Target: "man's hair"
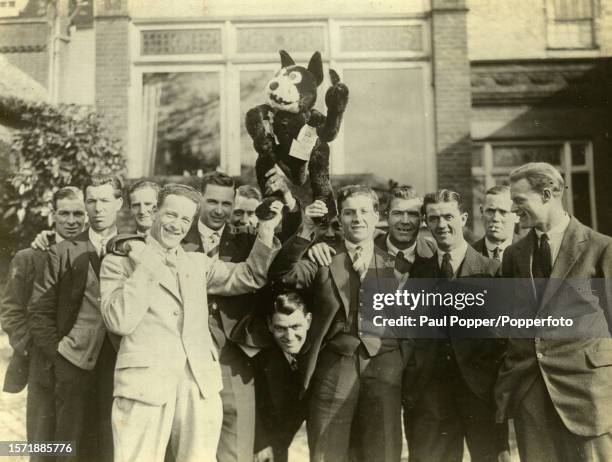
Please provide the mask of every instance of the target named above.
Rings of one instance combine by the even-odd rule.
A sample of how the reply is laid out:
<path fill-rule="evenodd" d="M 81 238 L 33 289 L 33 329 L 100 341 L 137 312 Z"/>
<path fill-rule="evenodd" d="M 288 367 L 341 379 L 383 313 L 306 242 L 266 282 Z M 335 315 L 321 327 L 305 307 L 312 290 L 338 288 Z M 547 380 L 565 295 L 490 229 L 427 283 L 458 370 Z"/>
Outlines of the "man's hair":
<path fill-rule="evenodd" d="M 252 185 L 240 185 L 236 190 L 236 195 L 249 199 L 255 199 L 260 202 L 262 201 L 262 197 L 261 193 L 258 188 Z"/>
<path fill-rule="evenodd" d="M 114 176 L 110 175 L 105 175 L 99 174 L 97 175 L 93 175 L 86 180 L 83 190 L 86 198 L 86 192 L 88 187 L 93 187 L 102 186 L 106 184 L 110 184 L 112 186 L 115 198 L 122 198 L 122 183 L 119 177 Z"/>
<path fill-rule="evenodd" d="M 379 200 L 377 195 L 370 187 L 363 185 L 348 185 L 339 189 L 337 193 L 337 207 L 339 214 L 342 210 L 343 204 L 348 198 L 353 196 L 360 195 L 368 197 L 372 199 L 372 202 L 374 211 L 378 212 L 379 208 Z"/>
<path fill-rule="evenodd" d="M 283 293 L 278 294 L 275 298 L 269 313 L 270 317 L 277 313 L 281 314 L 290 315 L 296 311 L 300 311 L 305 314 L 309 312 L 308 311 L 306 304 L 302 298 L 298 293 L 292 291 L 288 291 Z"/>
<path fill-rule="evenodd" d="M 82 191 L 77 188 L 73 186 L 68 186 L 61 188 L 53 194 L 52 201 L 53 206 L 54 210 L 57 210 L 57 204 L 59 200 L 66 199 L 79 200 L 84 201 L 84 195 Z"/>
<path fill-rule="evenodd" d="M 439 203 L 444 202 L 457 202 L 458 209 L 461 213 L 465 213 L 464 205 L 464 201 L 462 196 L 457 192 L 451 190 L 445 189 L 440 189 L 440 190 L 426 194 L 423 201 L 422 210 L 422 214 L 425 215 L 427 205 Z"/>
<path fill-rule="evenodd" d="M 522 179 L 526 179 L 534 190 L 541 193 L 546 189 L 550 189 L 554 196 L 558 197 L 562 196 L 565 186 L 565 182 L 558 170 L 549 163 L 541 162 L 531 162 L 517 168 L 510 173 L 510 181 L 514 183 Z"/>
<path fill-rule="evenodd" d="M 157 202 L 158 208 L 162 207 L 165 200 L 168 196 L 173 195 L 184 197 L 196 204 L 196 210 L 194 214 L 194 218 L 199 215 L 201 200 L 201 194 L 194 188 L 188 185 L 173 183 L 168 183 L 161 188 L 159 193 Z"/>
<path fill-rule="evenodd" d="M 155 191 L 156 196 L 158 196 L 160 192 L 161 187 L 156 183 L 145 179 L 142 179 L 137 181 L 131 185 L 128 191 L 128 201 L 131 206 L 131 194 L 138 190 L 145 189 L 151 189 Z"/>
<path fill-rule="evenodd" d="M 390 212 L 392 203 L 394 199 L 401 199 L 406 200 L 419 199 L 422 204 L 423 199 L 416 191 L 412 186 L 399 186 L 392 189 L 389 194 L 389 199 L 387 208 L 387 212 Z"/>
<path fill-rule="evenodd" d="M 235 188 L 235 182 L 233 178 L 226 174 L 222 172 L 216 171 L 212 171 L 207 173 L 202 177 L 201 188 L 201 193 L 205 195 L 206 188 L 209 184 L 212 185 Z"/>
<path fill-rule="evenodd" d="M 505 185 L 495 185 L 487 190 L 485 193 L 485 197 L 487 195 L 492 195 L 509 194 L 510 190 L 509 186 Z"/>

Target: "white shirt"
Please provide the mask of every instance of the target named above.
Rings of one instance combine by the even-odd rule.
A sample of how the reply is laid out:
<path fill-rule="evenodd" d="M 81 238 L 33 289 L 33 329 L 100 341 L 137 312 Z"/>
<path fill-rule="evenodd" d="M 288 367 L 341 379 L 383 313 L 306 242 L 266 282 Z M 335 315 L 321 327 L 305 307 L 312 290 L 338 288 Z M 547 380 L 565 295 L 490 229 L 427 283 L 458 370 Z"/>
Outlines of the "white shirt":
<path fill-rule="evenodd" d="M 386 241 L 387 249 L 387 253 L 394 257 L 401 251 L 405 259 L 411 263 L 414 263 L 416 256 L 416 239 L 413 245 L 406 249 L 401 250 L 394 246 L 391 242 L 388 235 Z"/>
<path fill-rule="evenodd" d="M 570 218 L 568 214 L 564 214 L 563 218 L 560 223 L 549 230 L 546 233 L 549 239 L 549 243 L 551 251 L 552 263 L 553 267 L 559 252 L 560 248 L 565 231 L 570 223 Z M 540 239 L 544 232 L 537 229 L 535 229 L 536 234 L 538 241 L 538 247 L 540 244 Z"/>
<path fill-rule="evenodd" d="M 103 247 L 105 247 L 107 242 L 115 236 L 117 235 L 117 231 L 116 226 L 108 236 L 104 236 L 94 230 L 90 227 L 88 231 L 88 236 L 90 241 L 94 247 L 98 255 L 100 256 L 102 252 Z M 105 248 L 103 252 L 106 252 Z"/>
<path fill-rule="evenodd" d="M 198 220 L 198 229 L 202 242 L 205 252 L 207 253 L 212 249 L 208 247 L 210 247 L 211 235 L 218 234 L 218 240 L 219 242 L 225 227 L 225 225 L 218 230 L 214 230 L 210 228 L 201 222 L 201 220 Z"/>
<path fill-rule="evenodd" d="M 463 241 L 461 245 L 449 252 L 446 252 L 441 249 L 437 251 L 438 264 L 440 268 L 443 260 L 444 253 L 449 253 L 451 266 L 453 270 L 455 276 L 461 264 L 465 257 L 467 251 L 468 245 L 466 241 Z"/>
<path fill-rule="evenodd" d="M 490 242 L 486 236 L 485 239 L 485 246 L 487 250 L 488 255 L 490 258 L 494 258 L 494 251 L 496 248 L 500 248 L 499 259 L 502 260 L 503 258 L 503 253 L 506 248 L 512 244 L 513 239 L 511 238 L 501 243 L 497 244 Z"/>

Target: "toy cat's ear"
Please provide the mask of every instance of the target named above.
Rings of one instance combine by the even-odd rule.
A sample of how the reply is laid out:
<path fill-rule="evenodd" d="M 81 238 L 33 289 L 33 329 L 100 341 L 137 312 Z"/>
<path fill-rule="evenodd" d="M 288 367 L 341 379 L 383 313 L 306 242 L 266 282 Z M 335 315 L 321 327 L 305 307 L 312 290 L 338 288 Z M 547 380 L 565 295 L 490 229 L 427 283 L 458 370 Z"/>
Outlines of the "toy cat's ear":
<path fill-rule="evenodd" d="M 280 50 L 279 55 L 280 53 L 281 63 L 282 67 L 285 68 L 296 64 L 295 63 L 294 61 L 288 53 L 284 50 Z"/>
<path fill-rule="evenodd" d="M 323 69 L 321 55 L 318 51 L 313 54 L 310 60 L 308 66 L 308 70 L 313 76 L 315 79 L 317 87 L 322 83 L 323 79 Z"/>

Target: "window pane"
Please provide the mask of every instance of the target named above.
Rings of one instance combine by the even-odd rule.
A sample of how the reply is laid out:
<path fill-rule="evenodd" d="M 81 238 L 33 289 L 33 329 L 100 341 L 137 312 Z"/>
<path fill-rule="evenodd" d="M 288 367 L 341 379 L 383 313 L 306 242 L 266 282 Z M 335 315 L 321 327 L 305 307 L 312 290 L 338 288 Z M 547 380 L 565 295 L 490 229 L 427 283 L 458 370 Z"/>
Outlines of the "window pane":
<path fill-rule="evenodd" d="M 472 152 L 472 167 L 482 167 L 483 165 L 483 159 L 484 147 L 482 146 L 475 146 Z"/>
<path fill-rule="evenodd" d="M 573 173 L 572 176 L 572 191 L 571 191 L 573 200 L 574 216 L 585 225 L 592 226 L 591 207 L 590 201 L 589 180 L 588 173 Z"/>
<path fill-rule="evenodd" d="M 143 75 L 143 114 L 145 145 L 150 156 L 153 173 L 157 175 L 178 175 L 188 172 L 194 174 L 199 170 L 207 171 L 218 167 L 220 160 L 220 87 L 219 74 L 215 72 L 202 72 L 198 73 L 160 73 Z"/>
<path fill-rule="evenodd" d="M 418 69 L 349 69 L 344 71 L 344 80 L 350 90 L 350 100 L 345 117 L 344 128 L 345 151 L 344 158 L 347 173 L 374 173 L 384 179 L 392 179 L 402 184 L 410 184 L 419 191 L 425 191 L 427 179 L 423 172 L 428 171 L 427 158 L 426 133 L 429 128 L 426 122 L 425 96 L 423 89 L 423 70 Z"/>
<path fill-rule="evenodd" d="M 586 148 L 587 148 L 586 144 L 578 143 L 572 143 L 571 148 L 572 166 L 581 165 L 585 165 L 586 161 Z"/>
<path fill-rule="evenodd" d="M 240 73 L 240 115 L 241 119 L 240 130 L 240 137 L 241 141 L 240 148 L 240 153 L 241 165 L 248 168 L 254 166 L 257 154 L 253 147 L 252 140 L 246 129 L 245 120 L 247 111 L 252 108 L 265 102 L 265 94 L 264 90 L 267 83 L 273 76 L 273 71 L 267 70 L 258 70 L 256 71 L 244 71 Z"/>
<path fill-rule="evenodd" d="M 554 165 L 561 165 L 561 153 L 562 145 L 536 145 L 530 146 L 526 145 L 514 146 L 505 146 L 493 146 L 493 162 L 495 167 L 515 167 L 530 162 L 547 162 Z"/>

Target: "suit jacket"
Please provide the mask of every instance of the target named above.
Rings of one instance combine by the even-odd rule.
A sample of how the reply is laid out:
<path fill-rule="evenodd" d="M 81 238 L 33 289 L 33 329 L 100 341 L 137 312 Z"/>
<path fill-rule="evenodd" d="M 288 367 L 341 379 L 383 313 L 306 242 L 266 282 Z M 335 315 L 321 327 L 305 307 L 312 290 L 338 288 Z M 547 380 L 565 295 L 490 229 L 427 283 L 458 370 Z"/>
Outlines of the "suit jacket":
<path fill-rule="evenodd" d="M 413 263 L 413 268 L 420 265 L 437 252 L 435 243 L 428 239 L 426 239 L 421 236 L 417 236 L 416 243 L 416 251 L 415 260 Z M 388 233 L 377 235 L 374 241 L 376 246 L 388 253 L 387 241 Z"/>
<path fill-rule="evenodd" d="M 259 306 L 264 303 L 265 295 L 260 293 L 250 293 L 230 297 L 224 296 L 212 296 L 209 300 L 211 310 L 218 312 L 221 331 L 213 327 L 212 332 L 216 344 L 219 348 L 228 340 L 237 343 L 244 343 L 244 326 L 245 306 Z M 253 234 L 238 232 L 232 225 L 227 224 L 224 228 L 219 244 L 219 259 L 223 261 L 237 263 L 245 261 L 249 255 L 257 236 Z M 301 211 L 298 206 L 297 212 L 286 213 L 283 219 L 283 229 L 277 236 L 281 243 L 290 235 L 296 232 L 301 223 Z M 190 252 L 204 252 L 204 248 L 196 221 L 182 242 L 183 250 Z M 256 336 L 249 342 L 254 346 L 261 347 L 268 345 L 264 343 L 264 337 Z"/>
<path fill-rule="evenodd" d="M 93 245 L 89 240 L 88 229 L 70 240 L 65 240 L 51 247 L 47 254 L 47 262 L 41 278 L 37 278 L 34 285 L 34 292 L 29 309 L 29 329 L 33 340 L 47 358 L 53 359 L 56 354 L 59 341 L 70 332 L 76 320 L 86 287 L 87 276 L 89 271 L 96 271 L 100 266 L 100 260 Z M 117 337 L 109 336 L 116 350 L 120 341 Z"/>
<path fill-rule="evenodd" d="M 276 278 L 282 285 L 299 290 L 308 289 L 311 295 L 311 310 L 313 318 L 304 349 L 306 351 L 302 370 L 304 391 L 308 387 L 314 371 L 319 353 L 325 345 L 324 339 L 333 337 L 329 332 L 337 312 L 343 309 L 348 316 L 350 308 L 350 286 L 349 279 L 352 268 L 352 262 L 344 244 L 332 259 L 332 263 L 326 267 L 321 267 L 303 256 L 310 246 L 310 241 L 295 235 L 286 242 L 270 270 L 271 278 Z M 367 285 L 369 290 L 374 290 L 381 293 L 393 292 L 398 287 L 394 274 L 394 263 L 387 253 L 374 246 L 374 251 L 362 288 Z M 404 355 L 410 354 L 389 329 L 377 329 L 370 323 L 365 324 L 359 323 L 359 330 L 363 332 L 360 337 L 364 343 L 368 343 L 368 351 L 389 351 L 389 347 L 401 348 Z M 372 314 L 370 310 L 365 310 L 365 314 Z"/>
<path fill-rule="evenodd" d="M 150 236 L 139 264 L 135 266 L 129 257 L 111 255 L 104 260 L 101 272 L 102 316 L 109 330 L 123 337 L 116 363 L 114 395 L 160 406 L 175 396 L 176 386 L 183 377 L 187 361 L 203 397 L 220 392 L 222 386 L 218 355 L 208 328 L 208 294 L 231 295 L 251 291 L 264 285 L 270 263 L 280 247 L 278 242 L 272 249 L 257 239 L 246 262 L 235 264 L 211 259 L 203 253 L 187 252 L 177 249 L 176 276 L 165 263 L 157 249 L 160 245 Z"/>
<path fill-rule="evenodd" d="M 282 350 L 275 343 L 270 347 L 264 349 L 255 356 L 255 380 L 258 427 L 256 434 L 255 453 L 269 446 L 284 448 L 288 448 L 295 435 L 306 418 L 307 406 L 306 400 L 300 396 L 301 392 L 301 381 L 298 371 L 291 370 L 289 363 Z"/>
<path fill-rule="evenodd" d="M 474 394 L 487 401 L 493 401 L 493 389 L 505 347 L 505 341 L 497 338 L 465 338 L 455 337 L 451 335 L 450 342 L 460 371 L 465 382 Z M 412 376 L 410 381 L 404 384 L 404 400 L 409 404 L 413 403 L 431 379 L 435 370 L 438 351 L 445 339 L 419 338 L 415 340 L 414 353 L 414 370 L 406 376 Z M 500 263 L 485 257 L 468 245 L 465 257 L 458 270 L 456 279 L 471 278 L 487 278 L 498 277 L 500 272 Z M 416 268 L 411 278 L 421 278 L 434 279 L 440 277 L 437 253 Z"/>
<path fill-rule="evenodd" d="M 577 435 L 594 436 L 612 431 L 612 415 L 609 411 L 612 398 L 612 239 L 588 228 L 572 217 L 564 235 L 552 272 L 541 297 L 537 297 L 532 277 L 531 266 L 536 240 L 535 231 L 531 231 L 523 239 L 507 248 L 504 254 L 502 269 L 504 277 L 516 278 L 514 288 L 514 316 L 520 318 L 558 318 L 562 316 L 572 318 L 573 326 L 570 330 L 562 327 L 537 328 L 529 339 L 519 331 L 512 334 L 496 387 L 499 421 L 511 414 L 537 375 L 542 375 L 552 401 L 560 417 L 569 430 Z"/>
<path fill-rule="evenodd" d="M 14 351 L 5 376 L 3 391 L 17 393 L 23 389 L 27 383 L 29 367 L 29 353 L 31 340 L 27 325 L 27 310 L 33 291 L 35 278 L 43 273 L 47 257 L 46 252 L 29 248 L 18 251 L 10 264 L 4 296 L 0 305 L 0 323 L 9 337 L 9 341 Z"/>

